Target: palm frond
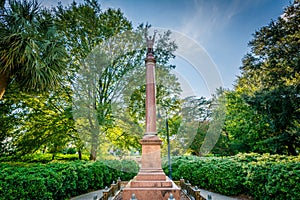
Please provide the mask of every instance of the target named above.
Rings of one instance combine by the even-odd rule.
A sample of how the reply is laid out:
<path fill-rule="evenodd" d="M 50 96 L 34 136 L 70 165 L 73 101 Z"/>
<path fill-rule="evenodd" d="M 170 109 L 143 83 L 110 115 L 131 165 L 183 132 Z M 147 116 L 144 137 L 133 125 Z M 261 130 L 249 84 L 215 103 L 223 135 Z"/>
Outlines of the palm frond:
<path fill-rule="evenodd" d="M 1 16 L 0 35 L 0 72 L 9 72 L 10 76 L 14 76 L 16 82 L 22 90 L 31 91 L 42 91 L 50 89 L 54 87 L 59 83 L 61 75 L 65 67 L 65 63 L 64 59 L 66 55 L 64 47 L 57 34 L 51 14 L 45 10 L 41 9 L 36 0 L 30 1 L 11 0 L 13 1 L 9 1 L 10 6 L 6 8 Z"/>

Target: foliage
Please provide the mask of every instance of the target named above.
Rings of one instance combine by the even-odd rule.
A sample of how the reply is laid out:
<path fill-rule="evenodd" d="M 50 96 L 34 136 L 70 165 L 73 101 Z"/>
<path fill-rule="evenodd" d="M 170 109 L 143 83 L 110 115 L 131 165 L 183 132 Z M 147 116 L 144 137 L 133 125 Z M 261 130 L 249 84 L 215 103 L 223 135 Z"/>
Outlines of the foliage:
<path fill-rule="evenodd" d="M 182 111 L 183 115 L 185 118 L 183 122 L 181 123 L 186 124 L 187 127 L 196 126 L 196 130 L 197 132 L 194 139 L 189 148 L 192 154 L 196 155 L 200 155 L 201 154 L 200 149 L 203 144 L 203 142 L 209 126 L 209 119 L 211 116 L 211 111 L 210 107 L 211 105 L 211 101 L 207 100 L 203 97 L 199 98 L 193 97 L 187 97 L 186 99 L 185 97 L 182 107 Z"/>
<path fill-rule="evenodd" d="M 182 107 L 182 111 L 186 117 L 182 119 L 183 123 L 190 128 L 194 125 L 194 130 L 188 135 L 192 142 L 189 147 L 189 152 L 195 155 L 205 155 L 211 152 L 215 154 L 220 154 L 224 155 L 228 153 L 226 143 L 228 138 L 227 137 L 222 130 L 223 130 L 226 113 L 226 100 L 225 93 L 226 91 L 222 88 L 218 88 L 216 92 L 212 99 L 208 100 L 203 97 L 200 98 L 190 97 L 185 98 Z M 192 135 L 194 131 L 196 134 Z"/>
<path fill-rule="evenodd" d="M 5 62 L 1 59 L 3 69 L 0 70 L 1 81 L 4 80 L 1 73 L 5 72 L 11 82 L 6 92 L 6 97 L 0 101 L 0 107 L 1 111 L 0 115 L 1 121 L 0 131 L 1 135 L 0 142 L 1 149 L 0 154 L 5 155 L 17 154 L 21 156 L 28 153 L 32 153 L 38 150 L 46 151 L 55 153 L 60 151 L 67 144 L 71 144 L 77 148 L 80 153 L 82 149 L 82 145 L 77 136 L 72 117 L 70 89 L 69 84 L 66 84 L 63 70 L 65 73 L 67 55 L 60 36 L 58 34 L 57 25 L 54 24 L 54 20 L 49 10 L 43 8 L 35 1 L 10 1 L 1 16 L 1 51 L 1 56 L 9 54 Z M 51 86 L 56 86 L 54 92 Z M 10 48 L 12 45 L 17 49 Z"/>
<path fill-rule="evenodd" d="M 66 66 L 65 59 L 66 53 L 62 42 L 58 34 L 52 17 L 49 11 L 41 8 L 37 1 L 34 0 L 30 1 L 13 0 L 8 2 L 9 6 L 1 8 L 0 25 L 0 61 L 1 65 L 0 70 L 0 100 L 2 97 L 9 84 L 13 83 L 18 86 L 18 88 L 24 91 L 30 91 L 35 93 L 39 93 L 42 91 L 48 91 L 58 85 L 61 79 L 61 76 Z"/>
<path fill-rule="evenodd" d="M 132 161 L 124 161 L 89 162 L 81 161 L 63 163 L 55 162 L 44 164 L 12 163 L 0 163 L 0 199 L 64 199 L 94 190 L 100 189 L 111 184 L 113 180 L 117 181 L 117 177 L 121 177 L 121 180 L 128 180 L 137 174 L 138 168 L 136 163 Z M 125 170 L 130 169 L 130 172 Z"/>
<path fill-rule="evenodd" d="M 240 154 L 229 157 L 204 157 L 182 156 L 173 158 L 172 165 L 173 176 L 174 180 L 179 180 L 181 177 L 199 187 L 227 195 L 234 195 L 247 194 L 257 199 L 293 199 L 295 200 L 300 198 L 299 179 L 300 181 L 300 156 L 290 156 L 263 154 L 252 153 L 250 154 Z M 164 166 L 164 171 L 168 174 L 168 166 Z"/>
<path fill-rule="evenodd" d="M 135 85 L 131 82 L 142 69 L 144 65 L 145 46 L 143 37 L 145 30 L 145 26 L 141 25 L 134 30 L 130 22 L 123 14 L 120 10 L 109 9 L 105 11 L 102 11 L 97 1 L 93 0 L 78 4 L 75 2 L 66 7 L 59 5 L 54 11 L 56 18 L 56 23 L 59 28 L 59 31 L 66 44 L 66 48 L 70 56 L 68 57 L 69 65 L 68 79 L 74 91 L 73 96 L 73 115 L 76 119 L 76 126 L 79 131 L 81 138 L 86 144 L 90 152 L 90 159 L 95 160 L 100 148 L 104 147 L 103 143 L 112 142 L 114 147 L 129 149 L 130 146 L 137 147 L 137 142 L 140 136 L 133 134 L 129 134 L 134 129 L 126 128 L 132 125 L 138 127 L 139 123 L 131 123 L 132 120 L 128 118 L 128 111 L 120 100 L 124 95 L 125 88 L 136 89 L 141 85 Z M 166 64 L 170 58 L 175 57 L 172 53 L 175 47 L 174 43 L 169 41 L 170 31 L 158 37 L 156 56 L 158 64 Z M 119 138 L 124 138 L 124 140 L 116 140 Z M 118 113 L 123 110 L 125 113 Z M 134 128 L 135 131 L 140 128 Z M 113 113 L 117 110 L 117 114 Z"/>
<path fill-rule="evenodd" d="M 56 153 L 53 160 L 53 154 L 47 153 L 37 153 L 33 154 L 27 154 L 21 157 L 12 155 L 13 156 L 4 156 L 0 158 L 0 162 L 8 162 L 12 161 L 17 162 L 36 163 L 43 163 L 45 164 L 50 162 L 54 160 L 59 161 L 74 161 L 79 160 L 78 155 L 74 154 L 68 154 Z M 83 155 L 82 158 L 82 160 L 88 160 L 88 156 L 87 155 Z"/>
<path fill-rule="evenodd" d="M 242 96 L 242 93 L 238 91 L 225 91 L 226 105 L 226 111 L 225 126 L 223 130 L 227 137 L 226 143 L 228 147 L 225 151 L 228 154 L 236 154 L 240 152 L 255 152 L 262 153 L 268 151 L 259 141 L 264 140 L 268 138 L 269 128 L 268 124 L 265 118 L 260 114 L 252 107 L 246 103 Z"/>
<path fill-rule="evenodd" d="M 247 193 L 254 197 L 256 199 L 299 199 L 300 195 L 299 188 L 300 188 L 298 183 L 300 179 L 300 156 L 291 156 L 275 155 L 265 154 L 261 155 L 257 154 L 240 154 L 233 158 L 235 160 L 243 163 L 243 167 L 246 174 L 244 185 L 247 190 Z"/>
<path fill-rule="evenodd" d="M 296 0 L 287 7 L 279 18 L 255 32 L 253 40 L 249 44 L 251 51 L 243 58 L 242 73 L 238 80 L 236 87 L 236 91 L 240 93 L 243 100 L 252 108 L 246 109 L 251 111 L 247 118 L 254 118 L 253 111 L 260 121 L 258 131 L 255 127 L 248 129 L 247 134 L 259 134 L 256 143 L 263 152 L 277 153 L 281 154 L 298 155 L 300 141 L 299 130 L 300 108 L 299 110 L 300 100 L 299 96 L 300 92 L 300 61 L 300 50 L 299 52 L 300 38 L 299 26 L 300 20 L 300 5 L 298 0 Z M 250 127 L 249 123 L 245 126 Z M 250 143 L 255 142 L 252 139 Z"/>
<path fill-rule="evenodd" d="M 137 95 L 129 95 L 130 101 L 139 104 L 137 109 L 128 104 L 126 109 L 124 102 L 116 102 L 116 98 L 120 98 L 119 94 L 127 89 L 144 91 L 143 84 L 135 84 L 136 75 L 144 75 L 144 58 L 146 49 L 143 37 L 145 31 L 145 26 L 141 25 L 135 29 L 121 11 L 112 9 L 102 10 L 96 0 L 87 0 L 81 3 L 74 2 L 70 5 L 64 7 L 60 4 L 50 11 L 45 8 L 41 9 L 35 1 L 9 1 L 15 6 L 9 6 L 3 10 L 5 15 L 1 15 L 1 19 L 4 23 L 2 28 L 8 28 L 15 29 L 28 46 L 24 48 L 29 52 L 24 62 L 29 59 L 26 65 L 36 60 L 34 67 L 41 66 L 41 69 L 48 69 L 45 62 L 53 57 L 43 58 L 45 47 L 49 44 L 58 45 L 56 51 L 61 50 L 68 53 L 57 57 L 53 56 L 67 66 L 60 66 L 61 70 L 66 68 L 59 78 L 61 84 L 53 92 L 50 87 L 43 93 L 23 93 L 17 81 L 19 67 L 12 68 L 17 74 L 10 73 L 14 84 L 10 84 L 6 92 L 6 98 L 0 101 L 1 112 L 0 117 L 1 124 L 0 129 L 0 155 L 16 155 L 20 157 L 40 151 L 53 153 L 53 159 L 56 153 L 60 152 L 68 146 L 76 147 L 80 159 L 85 146 L 91 153 L 90 159 L 96 160 L 96 153 L 108 153 L 108 148 L 127 150 L 140 147 L 138 142 L 143 132 L 141 121 L 129 113 L 137 112 L 142 113 L 144 109 L 144 99 L 139 97 L 142 93 L 137 91 Z M 170 70 L 173 66 L 168 66 L 169 59 L 174 58 L 173 52 L 176 46 L 170 39 L 171 32 L 168 31 L 157 36 L 156 56 L 159 76 L 158 99 L 161 103 L 171 102 L 171 96 L 177 96 L 180 91 L 179 85 L 174 75 L 170 76 Z M 81 116 L 77 117 L 75 113 L 87 113 L 78 111 L 76 106 L 83 106 L 76 104 L 80 98 L 88 96 L 93 100 L 94 116 L 88 114 L 84 120 Z M 93 64 L 93 56 L 98 56 L 97 72 L 88 74 L 97 75 L 93 82 L 91 77 L 85 77 L 84 69 L 91 69 Z M 90 84 L 83 84 L 86 88 L 79 84 L 79 78 L 91 78 L 87 81 L 97 86 L 89 88 Z M 13 23 L 16 16 L 26 25 L 20 27 Z M 7 47 L 11 45 L 2 45 L 3 53 L 7 53 Z M 59 67 L 52 59 L 53 67 Z M 172 89 L 165 87 L 166 81 Z M 32 45 L 37 48 L 31 51 L 27 49 L 32 49 Z M 10 59 L 10 63 L 18 63 Z M 30 17 L 26 19 L 26 12 Z M 24 55 L 20 51 L 17 55 Z M 40 54 L 42 58 L 35 57 Z M 125 112 L 119 113 L 120 110 Z"/>
<path fill-rule="evenodd" d="M 111 125 L 110 100 L 110 95 L 115 87 L 108 82 L 118 80 L 121 76 L 122 72 L 125 67 L 122 68 L 120 63 L 116 61 L 111 66 L 102 66 L 102 70 L 88 74 L 83 74 L 85 68 L 87 70 L 92 69 L 91 65 L 93 55 L 101 49 L 96 47 L 101 43 L 108 42 L 109 38 L 113 37 L 121 33 L 132 29 L 131 23 L 126 19 L 120 10 L 109 9 L 105 11 L 102 11 L 97 1 L 94 0 L 81 3 L 74 2 L 66 7 L 60 5 L 54 9 L 54 14 L 59 32 L 64 41 L 67 52 L 69 53 L 67 58 L 68 62 L 68 73 L 66 79 L 73 90 L 72 97 L 75 104 L 72 109 L 73 117 L 80 118 L 78 129 L 81 134 L 85 128 L 83 135 L 80 139 L 87 143 L 90 150 L 90 159 L 95 160 L 100 143 L 99 138 L 105 131 L 106 126 Z M 95 102 L 92 106 L 96 109 L 91 111 L 96 116 L 86 115 L 84 120 L 82 116 L 76 116 L 77 108 L 83 106 L 78 104 L 80 97 L 85 97 Z M 82 77 L 81 82 L 87 81 L 87 88 L 81 88 L 84 86 L 77 82 L 80 77 Z M 98 60 L 100 65 L 105 64 L 104 56 L 100 56 Z M 97 88 L 91 87 L 94 81 L 100 81 Z M 92 80 L 96 77 L 88 77 L 85 75 L 98 75 L 99 80 Z M 86 126 L 86 120 L 90 121 Z M 95 89 L 99 89 L 97 94 Z M 88 112 L 81 112 L 85 114 Z M 76 123 L 78 126 L 78 119 Z"/>
<path fill-rule="evenodd" d="M 78 147 L 79 139 L 77 132 L 74 127 L 74 122 L 71 111 L 70 106 L 72 100 L 68 94 L 71 91 L 66 87 L 60 87 L 54 92 L 42 95 L 30 95 L 19 91 L 19 93 L 14 93 L 19 90 L 13 90 L 9 89 L 6 94 L 9 98 L 4 99 L 0 103 L 0 107 L 2 112 L 0 116 L 2 124 L 7 124 L 0 128 L 0 133 L 4 136 L 1 141 L 3 149 L 0 154 L 5 155 L 15 155 L 22 156 L 25 154 L 33 153 L 39 150 L 46 152 L 60 152 L 66 144 L 70 143 L 74 146 Z"/>
<path fill-rule="evenodd" d="M 138 165 L 136 162 L 129 160 L 106 160 L 102 162 L 109 168 L 110 172 L 109 172 L 112 178 L 112 180 L 117 180 L 119 176 L 121 180 L 129 180 L 137 174 L 138 170 L 139 170 Z M 112 182 L 108 182 L 108 184 L 110 183 Z"/>
<path fill-rule="evenodd" d="M 245 174 L 242 169 L 240 163 L 236 162 L 232 162 L 230 159 L 213 157 L 200 157 L 182 156 L 176 158 L 172 162 L 172 169 L 173 173 L 172 176 L 174 180 L 178 180 L 182 177 L 187 180 L 193 185 L 197 185 L 198 187 L 210 190 L 227 195 L 235 195 L 240 194 L 244 192 L 244 188 L 242 185 Z"/>

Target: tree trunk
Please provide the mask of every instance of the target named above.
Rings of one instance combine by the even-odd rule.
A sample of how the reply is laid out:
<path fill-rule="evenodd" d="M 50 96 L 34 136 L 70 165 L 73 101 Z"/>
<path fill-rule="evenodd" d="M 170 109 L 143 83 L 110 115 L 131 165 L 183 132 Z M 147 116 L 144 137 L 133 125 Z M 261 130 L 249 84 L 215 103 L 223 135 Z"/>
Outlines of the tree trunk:
<path fill-rule="evenodd" d="M 6 89 L 8 85 L 9 79 L 9 73 L 4 71 L 1 73 L 0 74 L 0 100 L 2 99 Z"/>
<path fill-rule="evenodd" d="M 99 142 L 98 139 L 98 135 L 97 133 L 93 133 L 92 135 L 92 139 L 91 144 L 92 142 L 91 147 L 90 156 L 89 160 L 91 160 L 95 161 L 96 159 Z M 96 130 L 95 132 L 97 132 Z"/>
<path fill-rule="evenodd" d="M 82 160 L 82 153 L 81 149 L 79 150 L 78 151 L 79 160 Z"/>
<path fill-rule="evenodd" d="M 289 144 L 291 143 L 287 144 L 288 150 L 289 151 L 288 154 L 293 156 L 297 156 L 297 152 L 293 145 L 294 144 Z"/>
<path fill-rule="evenodd" d="M 96 160 L 96 156 L 97 148 L 96 150 L 93 143 L 92 145 L 90 155 L 89 161 L 90 160 L 96 161 L 94 160 Z"/>
<path fill-rule="evenodd" d="M 45 145 L 42 152 L 44 155 L 46 152 L 46 147 L 47 149 L 46 145 Z"/>
<path fill-rule="evenodd" d="M 88 159 L 91 160 L 95 161 L 96 159 L 98 146 L 97 143 L 99 142 L 93 141 L 92 142 L 90 154 L 90 158 Z"/>

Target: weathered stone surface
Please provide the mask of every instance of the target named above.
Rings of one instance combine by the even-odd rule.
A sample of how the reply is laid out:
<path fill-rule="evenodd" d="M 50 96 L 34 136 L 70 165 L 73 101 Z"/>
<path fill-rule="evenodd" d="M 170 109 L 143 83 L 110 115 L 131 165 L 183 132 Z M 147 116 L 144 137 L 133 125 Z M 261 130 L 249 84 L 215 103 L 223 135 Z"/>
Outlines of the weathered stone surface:
<path fill-rule="evenodd" d="M 160 182 L 163 185 L 159 186 L 155 185 L 156 186 L 152 187 L 154 185 L 151 184 L 155 184 L 159 183 L 158 181 L 152 181 L 154 182 L 148 181 L 135 181 L 133 180 L 127 184 L 127 186 L 123 189 L 122 196 L 122 200 L 130 200 L 131 195 L 134 193 L 137 199 L 140 200 L 167 200 L 170 196 L 171 192 L 173 194 L 174 198 L 179 200 L 180 198 L 180 190 L 174 183 L 174 182 L 168 179 L 168 180 L 164 182 Z M 138 187 L 145 184 L 149 184 L 151 187 Z M 130 187 L 133 185 L 136 185 L 136 187 Z M 168 188 L 167 185 L 171 185 Z M 135 184 L 140 184 L 142 185 L 137 185 Z M 167 186 L 165 187 L 162 186 Z"/>
<path fill-rule="evenodd" d="M 154 56 L 152 52 L 153 50 L 154 38 L 150 40 L 147 37 L 148 49 L 147 55 L 145 60 L 146 64 L 146 131 L 143 138 L 140 142 L 142 145 L 142 151 L 141 168 L 137 176 L 127 184 L 122 193 L 122 200 L 130 200 L 133 193 L 138 200 L 167 200 L 170 196 L 171 192 L 175 199 L 180 199 L 180 189 L 175 185 L 173 181 L 168 178 L 164 173 L 161 166 L 161 146 L 162 142 L 157 135 L 156 128 L 156 110 L 155 77 L 155 60 Z"/>
<path fill-rule="evenodd" d="M 180 199 L 180 190 L 175 190 L 169 189 L 171 190 L 162 189 L 158 189 L 154 190 L 150 188 L 141 188 L 137 189 L 129 189 L 131 190 L 126 193 L 123 191 L 122 196 L 122 200 L 130 200 L 131 194 L 134 193 L 137 199 L 138 200 L 168 200 L 168 197 L 169 199 L 171 193 L 172 193 L 175 199 Z"/>

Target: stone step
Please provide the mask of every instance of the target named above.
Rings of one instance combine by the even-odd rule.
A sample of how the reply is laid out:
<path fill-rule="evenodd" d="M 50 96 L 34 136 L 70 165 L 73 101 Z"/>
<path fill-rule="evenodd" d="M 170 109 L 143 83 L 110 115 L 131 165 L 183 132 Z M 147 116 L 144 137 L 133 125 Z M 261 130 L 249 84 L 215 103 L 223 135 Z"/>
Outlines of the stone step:
<path fill-rule="evenodd" d="M 134 180 L 139 181 L 166 181 L 167 179 L 166 175 L 163 173 L 139 173 L 134 179 Z"/>
<path fill-rule="evenodd" d="M 138 200 L 168 200 L 168 199 L 170 196 L 170 194 L 174 194 L 173 195 L 176 200 L 179 199 L 180 199 L 180 189 L 172 188 L 124 188 L 122 192 L 122 200 L 130 200 L 132 194 L 136 194 L 135 195 Z"/>
<path fill-rule="evenodd" d="M 134 188 L 172 188 L 173 185 L 171 181 L 132 181 L 130 186 Z"/>

